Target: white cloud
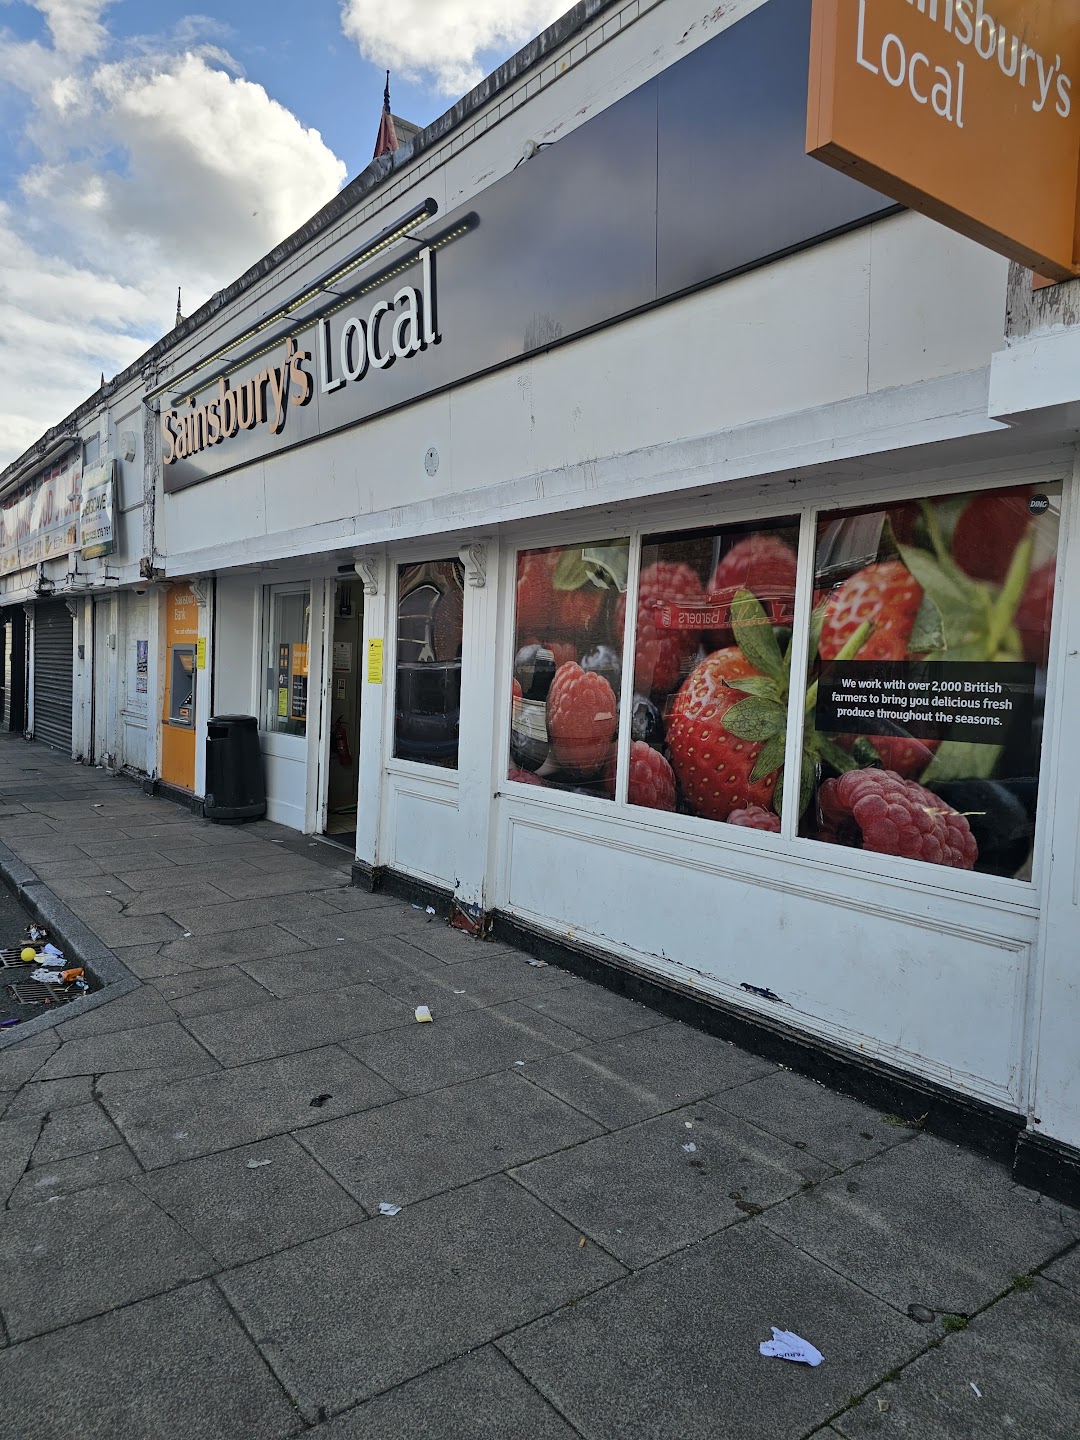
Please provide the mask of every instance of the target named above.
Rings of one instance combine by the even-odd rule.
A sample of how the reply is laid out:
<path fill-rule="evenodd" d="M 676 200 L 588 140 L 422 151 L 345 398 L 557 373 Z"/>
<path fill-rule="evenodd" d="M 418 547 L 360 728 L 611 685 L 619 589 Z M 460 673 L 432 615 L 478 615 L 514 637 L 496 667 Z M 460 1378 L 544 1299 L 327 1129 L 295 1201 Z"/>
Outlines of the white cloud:
<path fill-rule="evenodd" d="M 228 55 L 210 46 L 169 51 L 159 41 L 129 46 L 130 59 L 110 60 L 99 0 L 34 0 L 50 26 L 54 45 L 16 44 L 0 33 L 0 78 L 22 91 L 32 107 L 24 138 L 38 153 L 7 205 L 0 202 L 0 251 L 6 258 L 0 278 L 0 467 L 96 390 L 101 370 L 110 378 L 172 327 L 177 286 L 182 287 L 185 314 L 225 286 L 332 198 L 346 178 L 345 168 L 320 138 L 256 84 L 242 78 Z"/>
<path fill-rule="evenodd" d="M 62 54 L 76 59 L 97 54 L 103 49 L 107 36 L 106 30 L 99 19 L 110 0 L 35 0 L 35 6 L 45 18 L 53 38 L 55 50 Z"/>
<path fill-rule="evenodd" d="M 382 0 L 342 0 L 342 25 L 346 34 L 356 42 L 365 58 L 408 79 L 433 83 L 440 93 L 456 97 L 470 90 L 484 75 L 477 57 L 494 48 L 517 48 L 535 36 L 569 7 L 569 0 L 395 0 L 391 5 Z"/>

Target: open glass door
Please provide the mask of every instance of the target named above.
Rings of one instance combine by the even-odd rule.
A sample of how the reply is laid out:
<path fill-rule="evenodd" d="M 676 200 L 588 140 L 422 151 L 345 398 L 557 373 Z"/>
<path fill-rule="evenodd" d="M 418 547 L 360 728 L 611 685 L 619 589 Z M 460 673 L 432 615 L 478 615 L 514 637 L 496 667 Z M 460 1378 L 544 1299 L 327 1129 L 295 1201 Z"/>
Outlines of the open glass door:
<path fill-rule="evenodd" d="M 326 706 L 328 754 L 326 758 L 327 794 L 325 836 L 351 851 L 355 851 L 359 775 L 358 764 L 360 725 L 361 664 L 364 590 L 360 581 L 337 582 L 334 601 Z"/>

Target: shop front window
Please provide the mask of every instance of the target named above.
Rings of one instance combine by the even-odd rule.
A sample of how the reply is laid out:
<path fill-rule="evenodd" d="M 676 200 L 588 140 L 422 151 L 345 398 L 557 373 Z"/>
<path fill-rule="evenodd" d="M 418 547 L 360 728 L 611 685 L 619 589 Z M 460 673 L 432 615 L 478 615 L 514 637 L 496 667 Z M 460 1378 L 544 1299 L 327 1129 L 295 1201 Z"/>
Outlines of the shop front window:
<path fill-rule="evenodd" d="M 523 551 L 517 556 L 514 649 L 508 777 L 510 781 L 614 799 L 629 540 L 614 540 Z"/>
<path fill-rule="evenodd" d="M 269 586 L 266 592 L 266 631 L 268 646 L 263 722 L 263 730 L 286 735 L 305 736 L 307 725 L 310 625 L 310 588 L 306 585 Z"/>
<path fill-rule="evenodd" d="M 763 525 L 733 525 L 711 530 L 647 537 L 642 544 L 635 630 L 634 689 L 627 797 L 630 804 L 768 831 L 779 831 L 786 741 L 799 529 L 797 520 L 782 520 Z"/>
<path fill-rule="evenodd" d="M 1029 880 L 1037 809 L 1048 658 L 1062 491 L 1058 484 L 983 491 L 828 514 L 817 526 L 815 602 L 811 623 L 811 682 L 807 697 L 807 755 L 801 800 L 800 833 L 816 840 L 966 870 Z"/>
<path fill-rule="evenodd" d="M 450 769 L 458 767 L 464 598 L 464 567 L 456 558 L 398 567 L 394 756 Z"/>

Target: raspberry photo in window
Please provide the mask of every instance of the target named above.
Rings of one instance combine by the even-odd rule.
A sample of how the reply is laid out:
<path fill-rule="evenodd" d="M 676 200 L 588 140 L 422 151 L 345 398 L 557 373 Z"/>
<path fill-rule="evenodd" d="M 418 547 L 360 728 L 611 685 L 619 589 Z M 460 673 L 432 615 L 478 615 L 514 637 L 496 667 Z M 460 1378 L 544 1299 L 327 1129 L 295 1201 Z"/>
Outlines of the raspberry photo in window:
<path fill-rule="evenodd" d="M 828 843 L 954 868 L 1024 879 L 1031 877 L 1060 512 L 1060 485 L 999 488 L 825 515 L 818 523 L 807 728 L 815 763 L 805 778 L 801 833 Z"/>
<path fill-rule="evenodd" d="M 515 645 L 511 700 L 511 731 L 508 779 L 525 785 L 546 787 L 608 799 L 614 799 L 619 712 L 622 681 L 622 629 L 619 604 L 627 586 L 629 539 L 618 539 L 595 544 L 562 546 L 520 552 L 517 559 L 515 593 Z"/>

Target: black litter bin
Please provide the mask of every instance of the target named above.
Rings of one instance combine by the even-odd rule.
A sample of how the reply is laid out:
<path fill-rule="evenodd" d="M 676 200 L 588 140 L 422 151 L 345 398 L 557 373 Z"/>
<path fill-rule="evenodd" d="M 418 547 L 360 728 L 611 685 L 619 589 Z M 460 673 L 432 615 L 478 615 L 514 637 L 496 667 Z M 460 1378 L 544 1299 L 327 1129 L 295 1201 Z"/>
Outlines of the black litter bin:
<path fill-rule="evenodd" d="M 206 788 L 204 811 L 206 818 L 219 823 L 234 823 L 262 818 L 266 812 L 265 784 L 256 717 L 237 715 L 221 715 L 208 720 L 206 751 Z"/>

